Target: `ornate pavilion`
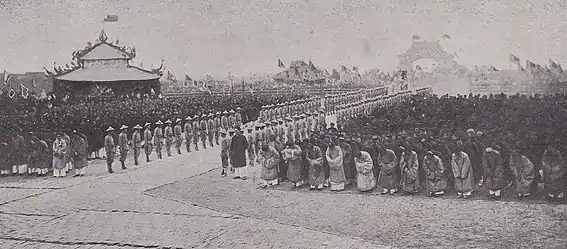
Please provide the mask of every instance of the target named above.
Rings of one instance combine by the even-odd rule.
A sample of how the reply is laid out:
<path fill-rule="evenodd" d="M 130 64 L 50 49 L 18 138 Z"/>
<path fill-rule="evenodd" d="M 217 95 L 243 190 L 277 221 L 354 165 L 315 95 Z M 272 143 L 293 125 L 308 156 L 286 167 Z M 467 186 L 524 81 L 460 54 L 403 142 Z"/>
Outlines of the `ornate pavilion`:
<path fill-rule="evenodd" d="M 160 78 L 163 74 L 162 70 L 163 66 L 163 60 L 160 67 L 156 69 L 148 70 L 131 65 L 130 61 L 136 56 L 135 48 L 120 47 L 117 42 L 108 41 L 108 38 L 103 29 L 100 34 L 95 44 L 88 43 L 85 49 L 73 52 L 73 57 L 70 67 L 68 63 L 65 67 L 54 67 L 53 73 L 45 68 L 45 73 L 53 78 L 53 91 L 58 96 L 68 96 L 81 98 L 95 96 L 134 96 L 138 95 L 158 96 L 161 92 Z"/>

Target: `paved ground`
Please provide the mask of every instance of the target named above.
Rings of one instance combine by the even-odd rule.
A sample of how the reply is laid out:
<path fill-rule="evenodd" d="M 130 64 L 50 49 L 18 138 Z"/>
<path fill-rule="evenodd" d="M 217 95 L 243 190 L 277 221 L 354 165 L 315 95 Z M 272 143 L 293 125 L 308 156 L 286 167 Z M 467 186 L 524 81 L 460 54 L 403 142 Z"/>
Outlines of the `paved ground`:
<path fill-rule="evenodd" d="M 122 171 L 115 165 L 116 174 L 108 175 L 103 161 L 90 162 L 88 176 L 62 178 L 0 177 L 0 248 L 282 248 L 386 248 L 392 247 L 446 248 L 567 248 L 567 206 L 518 202 L 490 202 L 483 200 L 457 200 L 453 198 L 432 199 L 420 196 L 412 197 L 365 195 L 350 191 L 339 194 L 332 194 L 327 192 L 291 191 L 285 186 L 274 189 L 258 189 L 259 166 L 251 170 L 247 181 L 220 177 L 218 147 L 202 151 L 179 155 L 148 163 Z"/>

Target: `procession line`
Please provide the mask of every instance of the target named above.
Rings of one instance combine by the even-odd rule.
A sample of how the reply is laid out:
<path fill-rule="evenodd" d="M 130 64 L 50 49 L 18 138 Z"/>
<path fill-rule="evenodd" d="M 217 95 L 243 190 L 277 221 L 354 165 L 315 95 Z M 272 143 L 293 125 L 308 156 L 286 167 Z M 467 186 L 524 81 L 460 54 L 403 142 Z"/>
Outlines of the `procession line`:
<path fill-rule="evenodd" d="M 63 245 L 76 246 L 85 245 L 83 246 L 91 245 L 112 246 L 119 247 L 142 248 L 154 248 L 167 249 L 165 248 L 174 249 L 172 248 L 179 249 L 183 249 L 183 247 L 175 247 L 155 245 L 147 245 L 131 243 L 114 242 L 110 242 L 102 241 L 104 242 L 96 241 L 60 241 L 45 239 L 41 239 L 21 237 L 12 237 L 0 236 L 0 240 L 7 240 L 27 242 L 42 243 L 56 245 Z"/>
<path fill-rule="evenodd" d="M 48 214 L 44 214 L 30 213 L 10 212 L 0 211 L 0 214 L 13 215 L 21 216 L 36 217 L 57 217 L 61 215 Z"/>

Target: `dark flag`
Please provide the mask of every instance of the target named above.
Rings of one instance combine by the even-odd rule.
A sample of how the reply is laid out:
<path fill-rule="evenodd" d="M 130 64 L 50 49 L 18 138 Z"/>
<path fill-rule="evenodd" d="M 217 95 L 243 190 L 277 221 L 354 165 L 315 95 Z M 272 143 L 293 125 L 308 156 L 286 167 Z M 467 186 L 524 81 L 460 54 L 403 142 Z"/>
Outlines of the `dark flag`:
<path fill-rule="evenodd" d="M 443 38 L 447 39 L 451 39 L 451 36 L 447 35 L 449 34 L 445 34 L 444 33 Z"/>
<path fill-rule="evenodd" d="M 509 55 L 509 59 L 510 63 L 514 63 L 519 65 L 520 63 L 520 59 L 516 56 L 515 55 L 510 53 Z"/>
<path fill-rule="evenodd" d="M 278 67 L 283 68 L 285 68 L 285 66 L 281 60 L 279 58 L 278 61 Z"/>
<path fill-rule="evenodd" d="M 412 38 L 412 40 L 417 40 L 421 39 L 420 36 L 416 35 L 413 35 Z"/>
<path fill-rule="evenodd" d="M 104 20 L 104 22 L 118 22 L 118 16 L 116 15 L 107 15 L 107 16 Z"/>

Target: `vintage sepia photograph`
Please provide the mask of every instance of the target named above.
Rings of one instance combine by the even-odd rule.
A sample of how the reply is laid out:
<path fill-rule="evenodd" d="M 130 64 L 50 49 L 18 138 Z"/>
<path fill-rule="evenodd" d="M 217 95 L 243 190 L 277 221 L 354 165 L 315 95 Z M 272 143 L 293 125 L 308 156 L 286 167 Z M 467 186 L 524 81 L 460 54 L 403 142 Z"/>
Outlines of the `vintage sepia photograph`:
<path fill-rule="evenodd" d="M 365 249 L 398 248 L 567 249 L 567 72 L 561 67 L 567 65 L 567 0 L 81 0 L 0 0 L 0 249 L 129 249 L 142 248 L 263 249 L 280 248 Z"/>

